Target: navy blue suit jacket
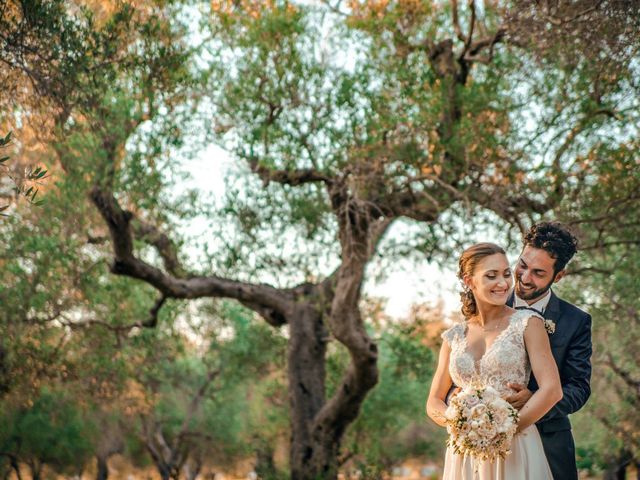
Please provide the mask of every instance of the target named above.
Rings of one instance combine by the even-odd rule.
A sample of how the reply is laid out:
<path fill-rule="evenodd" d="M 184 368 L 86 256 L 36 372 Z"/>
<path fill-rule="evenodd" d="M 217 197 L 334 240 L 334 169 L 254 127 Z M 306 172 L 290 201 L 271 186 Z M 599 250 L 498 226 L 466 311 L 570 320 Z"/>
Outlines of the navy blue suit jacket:
<path fill-rule="evenodd" d="M 541 433 L 553 432 L 571 429 L 568 415 L 577 411 L 584 405 L 590 396 L 591 360 L 592 351 L 591 332 L 591 316 L 577 307 L 557 297 L 552 290 L 550 300 L 544 312 L 544 318 L 555 322 L 555 332 L 549 336 L 553 356 L 557 364 L 563 391 L 563 397 L 537 424 Z M 537 383 L 532 374 L 528 389 L 534 391 L 538 389 Z M 507 304 L 513 306 L 513 293 Z"/>

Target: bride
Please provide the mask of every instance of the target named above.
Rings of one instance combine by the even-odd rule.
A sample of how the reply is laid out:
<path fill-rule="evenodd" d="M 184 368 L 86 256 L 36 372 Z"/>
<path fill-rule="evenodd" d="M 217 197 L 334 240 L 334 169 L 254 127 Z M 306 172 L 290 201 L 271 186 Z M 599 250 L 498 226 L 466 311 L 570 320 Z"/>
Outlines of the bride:
<path fill-rule="evenodd" d="M 517 431 L 511 443 L 511 454 L 493 461 L 482 461 L 470 456 L 457 454 L 449 446 L 446 453 L 443 480 L 536 480 L 553 479 L 535 423 L 563 397 L 557 366 L 552 356 L 549 341 L 542 318 L 529 310 L 515 310 L 505 305 L 512 286 L 512 274 L 503 248 L 491 243 L 478 243 L 464 251 L 460 258 L 458 276 L 463 283 L 465 290 L 461 293 L 465 322 L 454 325 L 442 334 L 443 342 L 427 402 L 427 415 L 437 424 L 445 427 L 446 398 L 452 386 L 464 387 L 474 381 L 479 381 L 496 389 L 504 398 L 513 393 L 507 385 L 511 383 L 527 384 L 532 371 L 540 387 L 520 410 Z"/>

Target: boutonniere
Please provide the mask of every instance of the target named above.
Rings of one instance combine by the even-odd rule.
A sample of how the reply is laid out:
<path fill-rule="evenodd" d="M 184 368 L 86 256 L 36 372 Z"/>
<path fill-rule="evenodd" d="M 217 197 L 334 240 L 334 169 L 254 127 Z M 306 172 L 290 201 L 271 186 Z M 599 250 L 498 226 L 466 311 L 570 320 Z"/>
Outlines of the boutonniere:
<path fill-rule="evenodd" d="M 545 319 L 544 321 L 544 325 L 545 329 L 549 335 L 552 335 L 555 331 L 556 327 L 555 322 L 549 319 Z"/>

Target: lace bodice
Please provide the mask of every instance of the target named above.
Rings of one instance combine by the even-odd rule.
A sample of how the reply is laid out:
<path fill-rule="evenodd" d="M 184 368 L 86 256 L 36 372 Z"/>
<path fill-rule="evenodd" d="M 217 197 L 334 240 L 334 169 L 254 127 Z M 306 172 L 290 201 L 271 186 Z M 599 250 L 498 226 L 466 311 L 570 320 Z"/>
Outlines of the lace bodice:
<path fill-rule="evenodd" d="M 494 340 L 477 363 L 467 349 L 466 323 L 458 323 L 441 334 L 451 347 L 449 370 L 453 382 L 460 387 L 464 387 L 475 381 L 490 385 L 503 395 L 514 393 L 506 384 L 513 383 L 528 384 L 531 371 L 530 363 L 526 350 L 523 337 L 529 318 L 534 317 L 543 318 L 528 310 L 518 310 L 509 318 L 509 324 Z"/>

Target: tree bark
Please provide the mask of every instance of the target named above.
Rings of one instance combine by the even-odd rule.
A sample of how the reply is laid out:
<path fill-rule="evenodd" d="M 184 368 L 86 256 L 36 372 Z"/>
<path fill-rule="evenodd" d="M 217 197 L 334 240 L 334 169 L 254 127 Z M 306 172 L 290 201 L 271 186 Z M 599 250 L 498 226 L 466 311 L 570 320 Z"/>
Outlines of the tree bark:
<path fill-rule="evenodd" d="M 342 263 L 336 272 L 316 289 L 319 301 L 313 316 L 313 310 L 304 312 L 289 321 L 291 336 L 289 353 L 292 411 L 291 475 L 293 480 L 336 479 L 338 474 L 340 443 L 346 429 L 357 417 L 365 397 L 378 381 L 377 346 L 367 335 L 359 308 L 359 304 L 366 265 L 391 222 L 390 218 L 374 218 L 367 202 L 359 199 L 346 183 L 337 182 L 330 186 L 329 191 L 333 209 L 338 219 L 340 241 L 342 253 Z M 350 363 L 331 399 L 324 401 L 324 386 L 326 346 L 324 320 L 335 338 L 349 350 Z"/>
<path fill-rule="evenodd" d="M 38 460 L 34 460 L 34 461 L 28 463 L 32 476 L 32 480 L 40 480 L 43 466 L 43 464 L 38 462 Z"/>
<path fill-rule="evenodd" d="M 256 463 L 254 469 L 258 478 L 261 480 L 271 480 L 276 478 L 277 474 L 277 470 L 274 461 L 274 449 L 272 445 L 268 443 L 264 443 L 257 446 L 255 450 L 256 458 Z"/>
<path fill-rule="evenodd" d="M 288 363 L 289 397 L 291 409 L 291 434 L 290 465 L 292 479 L 318 478 L 330 464 L 329 445 L 318 443 L 311 428 L 316 415 L 325 403 L 325 362 L 328 334 L 323 322 L 321 308 L 308 301 L 297 306 L 290 321 L 290 339 L 288 345 Z"/>
<path fill-rule="evenodd" d="M 186 480 L 196 480 L 202 468 L 202 462 L 200 459 L 191 457 L 184 465 L 183 469 Z"/>
<path fill-rule="evenodd" d="M 22 480 L 22 478 L 19 464 L 17 458 L 12 455 L 8 458 L 10 458 L 10 462 L 11 466 L 15 472 L 17 480 Z"/>
<path fill-rule="evenodd" d="M 5 394 L 9 392 L 10 388 L 9 373 L 9 367 L 7 363 L 7 355 L 3 346 L 0 343 L 0 398 Z"/>
<path fill-rule="evenodd" d="M 96 480 L 107 480 L 109 475 L 109 471 L 107 459 L 108 459 L 97 455 L 97 469 Z"/>
<path fill-rule="evenodd" d="M 603 478 L 606 480 L 626 480 L 627 476 L 627 469 L 631 462 L 632 462 L 632 458 L 629 452 L 623 452 L 615 457 L 611 457 L 609 462 L 608 469 L 604 473 Z"/>

